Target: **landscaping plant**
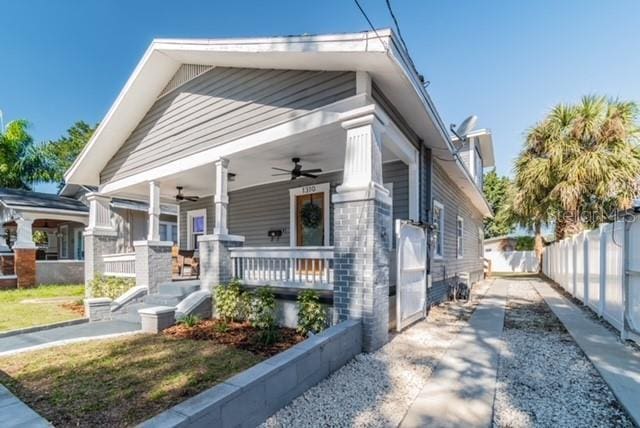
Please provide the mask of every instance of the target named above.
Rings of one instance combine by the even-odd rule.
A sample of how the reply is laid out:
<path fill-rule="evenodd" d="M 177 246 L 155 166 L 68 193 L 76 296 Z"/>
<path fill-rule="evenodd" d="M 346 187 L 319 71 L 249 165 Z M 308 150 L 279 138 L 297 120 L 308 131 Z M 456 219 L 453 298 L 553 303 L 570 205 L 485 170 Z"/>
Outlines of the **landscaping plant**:
<path fill-rule="evenodd" d="M 178 323 L 190 328 L 195 327 L 200 321 L 201 320 L 199 316 L 194 314 L 190 314 L 182 317 L 178 322 Z"/>
<path fill-rule="evenodd" d="M 89 283 L 90 291 L 92 297 L 107 297 L 113 299 L 119 297 L 131 288 L 135 286 L 135 278 L 126 278 L 98 275 Z"/>
<path fill-rule="evenodd" d="M 216 313 L 221 320 L 227 323 L 236 320 L 241 320 L 245 318 L 246 314 L 246 306 L 248 298 L 243 290 L 239 281 L 235 280 L 230 283 L 216 287 L 214 292 Z"/>
<path fill-rule="evenodd" d="M 325 310 L 320 303 L 318 293 L 314 290 L 304 290 L 299 293 L 297 298 L 298 304 L 298 323 L 297 330 L 301 335 L 306 336 L 310 333 L 317 333 L 326 328 L 327 323 L 327 319 Z"/>
<path fill-rule="evenodd" d="M 277 341 L 278 336 L 277 332 L 276 315 L 276 305 L 274 293 L 267 287 L 260 287 L 254 291 L 251 302 L 251 311 L 249 319 L 253 327 L 259 330 L 258 340 L 264 344 L 271 344 Z"/>

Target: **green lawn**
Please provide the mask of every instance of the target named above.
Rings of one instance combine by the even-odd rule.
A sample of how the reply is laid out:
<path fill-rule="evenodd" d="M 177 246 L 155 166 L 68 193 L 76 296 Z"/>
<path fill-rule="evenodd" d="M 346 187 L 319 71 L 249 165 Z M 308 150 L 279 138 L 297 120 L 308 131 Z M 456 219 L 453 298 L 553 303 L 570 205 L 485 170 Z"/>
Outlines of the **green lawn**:
<path fill-rule="evenodd" d="M 80 318 L 80 314 L 72 309 L 64 306 L 76 302 L 84 297 L 84 285 L 44 285 L 34 289 L 0 290 L 0 332 Z"/>
<path fill-rule="evenodd" d="M 98 426 L 121 427 L 134 425 L 206 389 L 259 362 L 262 358 L 249 352 L 206 340 L 175 339 L 160 335 L 136 335 L 125 338 L 97 341 L 32 352 L 0 359 L 0 381 L 16 395 L 57 427 Z"/>

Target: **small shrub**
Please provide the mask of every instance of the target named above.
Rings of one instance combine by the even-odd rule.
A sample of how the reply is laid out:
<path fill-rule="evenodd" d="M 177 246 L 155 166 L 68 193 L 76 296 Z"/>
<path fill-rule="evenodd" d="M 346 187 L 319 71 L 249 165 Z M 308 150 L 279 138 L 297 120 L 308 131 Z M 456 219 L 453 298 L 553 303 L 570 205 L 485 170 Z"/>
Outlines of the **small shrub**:
<path fill-rule="evenodd" d="M 200 321 L 201 320 L 199 316 L 194 314 L 188 314 L 190 315 L 183 316 L 178 322 L 178 323 L 190 328 L 195 327 Z"/>
<path fill-rule="evenodd" d="M 98 275 L 89 284 L 91 297 L 107 297 L 113 299 L 119 297 L 131 288 L 135 286 L 135 278 L 127 278 Z"/>
<path fill-rule="evenodd" d="M 229 324 L 223 321 L 220 322 L 215 324 L 214 326 L 214 330 L 219 333 L 227 333 L 230 329 L 230 328 Z"/>
<path fill-rule="evenodd" d="M 278 337 L 276 318 L 276 305 L 274 293 L 267 287 L 259 287 L 253 294 L 251 301 L 251 306 L 250 321 L 252 326 L 260 331 L 257 336 L 259 342 L 265 345 L 269 345 L 277 341 Z"/>
<path fill-rule="evenodd" d="M 318 293 L 313 290 L 306 290 L 299 293 L 298 298 L 298 325 L 297 330 L 301 335 L 306 336 L 311 332 L 316 334 L 326 328 L 327 323 L 327 319 L 325 310 L 320 303 Z"/>
<path fill-rule="evenodd" d="M 239 320 L 243 319 L 246 313 L 245 307 L 247 299 L 244 295 L 241 284 L 237 280 L 230 283 L 216 287 L 214 292 L 215 296 L 215 304 L 217 316 L 227 323 L 235 320 Z"/>

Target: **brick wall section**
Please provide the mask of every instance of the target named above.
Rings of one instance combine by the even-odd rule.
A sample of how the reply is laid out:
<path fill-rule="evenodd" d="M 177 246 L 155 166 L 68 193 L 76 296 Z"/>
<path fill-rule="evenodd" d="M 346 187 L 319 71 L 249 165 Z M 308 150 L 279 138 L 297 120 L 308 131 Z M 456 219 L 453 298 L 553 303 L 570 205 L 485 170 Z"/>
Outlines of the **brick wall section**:
<path fill-rule="evenodd" d="M 472 283 L 482 279 L 483 265 L 482 255 L 479 244 L 479 233 L 478 228 L 482 228 L 483 219 L 481 214 L 459 188 L 447 175 L 440 165 L 434 160 L 432 176 L 432 189 L 433 199 L 444 205 L 444 252 L 442 260 L 434 259 L 431 264 L 432 286 L 430 290 L 429 303 L 434 304 L 446 299 L 448 292 L 448 283 L 442 280 L 452 277 L 461 272 L 469 272 Z M 456 253 L 456 223 L 458 214 L 464 219 L 464 229 L 463 233 L 464 239 L 464 255 L 463 259 L 458 259 Z"/>
<path fill-rule="evenodd" d="M 18 288 L 31 288 L 36 286 L 36 249 L 14 249 L 15 257 L 15 269 L 17 277 L 17 284 Z"/>
<path fill-rule="evenodd" d="M 199 241 L 200 265 L 201 272 L 200 275 L 202 289 L 211 290 L 218 285 L 230 282 L 233 278 L 233 267 L 229 249 L 243 246 L 243 242 L 214 239 L 205 239 L 209 236 L 205 236 L 204 240 Z"/>
<path fill-rule="evenodd" d="M 115 233 L 111 234 L 98 234 L 94 232 L 85 232 L 84 236 L 85 240 L 85 261 L 84 266 L 85 272 L 84 277 L 86 286 L 98 275 L 104 273 L 104 265 L 102 257 L 105 254 L 112 254 L 116 252 L 117 237 Z M 85 297 L 91 297 L 89 287 L 86 287 Z"/>
<path fill-rule="evenodd" d="M 13 277 L 11 278 L 0 278 L 0 290 L 16 289 L 17 287 L 17 279 Z"/>
<path fill-rule="evenodd" d="M 390 206 L 377 200 L 366 200 L 342 202 L 334 201 L 334 245 L 335 249 L 334 270 L 334 308 L 340 321 L 348 319 L 361 319 L 363 324 L 363 346 L 365 351 L 370 352 L 385 344 L 388 340 L 389 304 L 389 258 L 387 226 L 390 220 L 391 212 Z"/>
<path fill-rule="evenodd" d="M 172 245 L 162 244 L 146 241 L 138 241 L 134 243 L 135 251 L 135 260 L 136 286 L 146 286 L 149 290 L 149 294 L 154 294 L 158 292 L 159 285 L 163 283 L 170 282 L 172 278 L 172 254 L 171 256 Z"/>

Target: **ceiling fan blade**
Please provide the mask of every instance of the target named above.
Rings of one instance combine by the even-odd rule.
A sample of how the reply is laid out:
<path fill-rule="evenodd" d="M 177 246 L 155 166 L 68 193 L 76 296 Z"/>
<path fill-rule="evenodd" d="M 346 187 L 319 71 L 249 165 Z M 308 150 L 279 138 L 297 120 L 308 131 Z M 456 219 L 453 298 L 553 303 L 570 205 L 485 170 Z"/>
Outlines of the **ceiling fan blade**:
<path fill-rule="evenodd" d="M 290 173 L 290 170 L 276 167 L 272 167 L 273 170 L 283 171 L 289 173 Z"/>
<path fill-rule="evenodd" d="M 317 175 L 307 173 L 303 172 L 300 175 L 310 178 L 313 178 L 314 179 L 318 177 Z"/>
<path fill-rule="evenodd" d="M 318 168 L 314 169 L 301 170 L 300 172 L 303 173 L 318 173 L 322 172 L 322 169 Z"/>
<path fill-rule="evenodd" d="M 197 196 L 185 196 L 184 199 L 191 202 L 195 202 L 199 200 L 199 197 Z"/>
<path fill-rule="evenodd" d="M 290 172 L 286 172 L 288 173 L 282 173 L 272 174 L 272 176 L 281 176 L 290 175 Z"/>

